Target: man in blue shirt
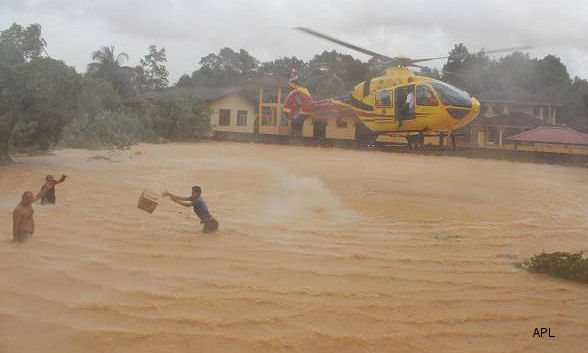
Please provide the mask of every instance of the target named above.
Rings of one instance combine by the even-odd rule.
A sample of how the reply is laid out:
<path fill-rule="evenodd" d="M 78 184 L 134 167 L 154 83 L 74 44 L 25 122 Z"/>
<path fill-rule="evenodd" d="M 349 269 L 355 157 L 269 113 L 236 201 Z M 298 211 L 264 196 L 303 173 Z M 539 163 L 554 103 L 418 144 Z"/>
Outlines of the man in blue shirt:
<path fill-rule="evenodd" d="M 206 202 L 202 199 L 201 194 L 201 188 L 198 186 L 193 186 L 191 196 L 187 197 L 178 196 L 166 191 L 161 195 L 164 197 L 169 196 L 171 200 L 180 205 L 187 207 L 193 207 L 193 210 L 200 220 L 200 224 L 204 224 L 203 233 L 210 233 L 215 232 L 218 228 L 218 222 L 210 213 L 207 206 Z"/>

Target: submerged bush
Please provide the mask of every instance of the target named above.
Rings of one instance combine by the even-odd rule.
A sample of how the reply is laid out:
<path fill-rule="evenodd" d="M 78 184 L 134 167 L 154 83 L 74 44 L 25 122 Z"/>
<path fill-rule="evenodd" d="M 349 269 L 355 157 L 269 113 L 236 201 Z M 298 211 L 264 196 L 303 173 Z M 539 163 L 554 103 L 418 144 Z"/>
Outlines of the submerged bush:
<path fill-rule="evenodd" d="M 113 112 L 107 111 L 98 113 L 95 116 L 85 115 L 75 119 L 64 128 L 62 141 L 66 147 L 95 149 L 104 148 L 127 148 L 134 144 L 144 141 L 153 141 L 158 139 L 151 129 L 150 123 L 147 119 L 118 112 Z"/>
<path fill-rule="evenodd" d="M 153 124 L 153 131 L 165 138 L 173 140 L 176 139 L 193 138 L 200 137 L 207 134 L 210 128 L 209 117 L 210 113 L 205 102 L 188 99 L 160 99 L 146 104 L 145 111 L 145 115 L 149 117 Z"/>
<path fill-rule="evenodd" d="M 578 253 L 557 252 L 549 254 L 542 253 L 531 258 L 526 262 L 521 265 L 530 272 L 539 273 L 544 273 L 570 280 L 584 283 L 588 283 L 588 259 L 583 258 L 583 253 Z"/>

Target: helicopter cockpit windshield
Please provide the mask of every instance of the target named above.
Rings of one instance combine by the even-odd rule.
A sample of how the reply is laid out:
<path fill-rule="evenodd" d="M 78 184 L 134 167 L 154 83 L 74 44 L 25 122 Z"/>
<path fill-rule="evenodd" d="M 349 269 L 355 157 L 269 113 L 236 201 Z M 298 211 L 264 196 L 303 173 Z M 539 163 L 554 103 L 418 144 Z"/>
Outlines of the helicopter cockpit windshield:
<path fill-rule="evenodd" d="M 429 82 L 437 92 L 443 104 L 449 106 L 454 106 L 471 108 L 472 104 L 470 96 L 465 92 L 455 87 L 445 83 L 438 81 Z"/>

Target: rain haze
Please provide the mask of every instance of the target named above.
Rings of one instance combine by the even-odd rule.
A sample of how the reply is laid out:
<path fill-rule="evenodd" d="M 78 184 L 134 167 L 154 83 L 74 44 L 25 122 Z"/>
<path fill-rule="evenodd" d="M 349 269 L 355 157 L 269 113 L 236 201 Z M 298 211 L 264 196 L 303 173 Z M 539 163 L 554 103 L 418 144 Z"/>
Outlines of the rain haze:
<path fill-rule="evenodd" d="M 263 62 L 286 56 L 295 56 L 307 60 L 324 50 L 335 50 L 350 54 L 365 61 L 368 57 L 316 38 L 309 38 L 291 28 L 299 26 L 309 27 L 387 55 L 403 55 L 417 58 L 444 55 L 456 44 L 462 42 L 471 50 L 503 48 L 518 46 L 532 46 L 531 56 L 542 57 L 548 54 L 560 56 L 572 76 L 588 77 L 588 43 L 586 39 L 588 24 L 588 3 L 581 1 L 440 1 L 375 1 L 366 6 L 362 1 L 260 1 L 135 1 L 5 0 L 0 3 L 0 28 L 6 28 L 13 23 L 40 23 L 48 43 L 48 53 L 74 66 L 80 71 L 85 71 L 90 53 L 100 46 L 111 44 L 130 55 L 130 63 L 137 64 L 149 45 L 153 44 L 167 48 L 170 75 L 172 83 L 183 74 L 197 69 L 201 57 L 225 47 L 247 50 Z M 436 61 L 428 65 L 440 67 L 444 61 Z"/>

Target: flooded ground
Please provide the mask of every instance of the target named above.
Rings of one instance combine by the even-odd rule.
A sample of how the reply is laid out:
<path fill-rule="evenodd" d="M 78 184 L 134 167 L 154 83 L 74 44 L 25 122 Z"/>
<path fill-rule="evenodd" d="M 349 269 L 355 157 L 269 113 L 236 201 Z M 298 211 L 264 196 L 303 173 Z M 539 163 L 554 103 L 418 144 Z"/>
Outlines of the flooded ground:
<path fill-rule="evenodd" d="M 197 144 L 142 145 L 121 153 L 70 150 L 58 151 L 52 156 L 19 158 L 19 165 L 0 168 L 0 274 L 0 352 L 411 352 L 585 352 L 588 341 L 588 286 L 518 270 L 514 264 L 542 251 L 588 251 L 588 169 L 495 161 L 286 146 L 213 142 Z M 71 178 L 57 188 L 57 207 L 35 206 L 37 231 L 29 244 L 11 244 L 10 213 L 25 189 L 39 190 L 45 174 L 68 174 Z M 220 220 L 220 233 L 203 236 L 191 210 L 164 200 L 152 215 L 136 209 L 137 198 L 143 189 L 188 194 L 193 184 L 199 184 L 213 214 Z M 554 338 L 533 338 L 534 328 L 549 327 Z"/>

